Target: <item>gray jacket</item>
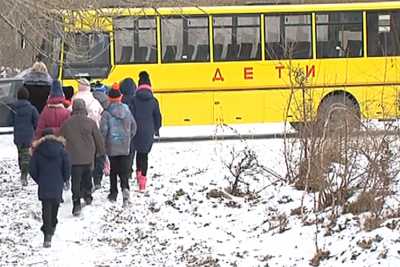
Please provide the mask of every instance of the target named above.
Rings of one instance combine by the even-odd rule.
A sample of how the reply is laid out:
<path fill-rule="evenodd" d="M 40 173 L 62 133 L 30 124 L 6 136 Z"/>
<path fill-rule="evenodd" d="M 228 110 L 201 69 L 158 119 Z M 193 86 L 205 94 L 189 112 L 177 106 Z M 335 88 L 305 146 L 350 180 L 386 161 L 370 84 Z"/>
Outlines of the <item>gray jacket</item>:
<path fill-rule="evenodd" d="M 129 155 L 130 151 L 130 145 L 136 133 L 137 127 L 136 123 L 127 105 L 120 103 L 111 103 L 108 108 L 108 109 L 103 112 L 100 124 L 100 129 L 105 141 L 106 152 L 108 156 L 120 156 Z"/>

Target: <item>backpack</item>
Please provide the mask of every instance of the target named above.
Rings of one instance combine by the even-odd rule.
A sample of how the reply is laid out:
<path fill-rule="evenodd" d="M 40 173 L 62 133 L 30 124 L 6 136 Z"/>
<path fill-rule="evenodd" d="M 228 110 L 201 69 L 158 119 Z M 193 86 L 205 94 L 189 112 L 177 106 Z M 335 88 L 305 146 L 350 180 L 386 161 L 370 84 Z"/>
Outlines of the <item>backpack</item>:
<path fill-rule="evenodd" d="M 120 118 L 114 117 L 110 112 L 109 131 L 109 135 L 113 144 L 123 144 L 129 138 L 124 126 L 124 120 Z"/>

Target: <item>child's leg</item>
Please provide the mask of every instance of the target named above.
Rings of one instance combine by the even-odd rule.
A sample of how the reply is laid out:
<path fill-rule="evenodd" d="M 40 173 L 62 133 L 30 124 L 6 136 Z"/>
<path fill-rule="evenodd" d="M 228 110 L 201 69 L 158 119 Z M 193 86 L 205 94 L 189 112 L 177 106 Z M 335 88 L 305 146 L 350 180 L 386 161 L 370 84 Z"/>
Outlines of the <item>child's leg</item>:
<path fill-rule="evenodd" d="M 139 190 L 142 192 L 146 191 L 145 190 L 147 180 L 146 173 L 147 175 L 148 162 L 147 164 L 148 154 L 146 153 L 137 153 L 137 162 L 139 167 L 139 171 L 140 171 L 137 179 L 138 179 Z"/>
<path fill-rule="evenodd" d="M 129 169 L 128 178 L 130 179 L 132 178 L 133 168 L 133 164 L 135 155 L 135 151 L 134 150 L 130 152 L 129 157 Z"/>
<path fill-rule="evenodd" d="M 105 155 L 96 157 L 95 162 L 95 164 L 93 174 L 93 181 L 96 189 L 100 187 L 101 185 L 101 181 L 103 176 L 103 172 L 105 160 Z"/>
<path fill-rule="evenodd" d="M 81 182 L 82 174 L 83 170 L 82 165 L 73 165 L 71 169 L 71 179 L 72 183 L 71 184 L 72 197 L 73 205 L 73 213 L 75 213 L 78 215 L 81 209 L 81 205 L 80 201 L 81 195 Z"/>
<path fill-rule="evenodd" d="M 119 157 L 115 156 L 113 157 L 109 157 L 110 165 L 110 190 L 109 199 L 115 201 L 116 198 L 118 193 L 117 182 L 117 176 L 119 173 L 120 166 L 119 161 L 120 161 Z"/>
<path fill-rule="evenodd" d="M 136 158 L 137 165 L 138 167 L 137 169 L 141 171 L 143 176 L 146 176 L 148 167 L 148 153 L 139 153 L 138 151 Z"/>
<path fill-rule="evenodd" d="M 42 200 L 42 214 L 43 226 L 42 224 L 41 231 L 46 235 L 51 235 L 52 233 L 52 202 L 49 200 Z"/>
<path fill-rule="evenodd" d="M 29 166 L 30 156 L 29 151 L 29 147 L 21 145 L 19 145 L 17 146 L 18 152 L 18 162 L 21 174 L 21 179 L 24 184 L 26 182 Z"/>
<path fill-rule="evenodd" d="M 19 169 L 21 172 L 22 174 L 22 165 L 21 167 L 22 159 L 22 147 L 21 145 L 17 145 L 18 159 L 18 163 Z"/>
<path fill-rule="evenodd" d="M 91 165 L 85 165 L 83 168 L 81 184 L 81 195 L 84 199 L 86 203 L 87 204 L 91 204 L 92 198 L 92 174 Z"/>
<path fill-rule="evenodd" d="M 54 234 L 56 227 L 56 226 L 58 222 L 57 215 L 58 217 L 58 211 L 60 203 L 56 200 L 53 200 L 51 203 L 51 218 L 52 234 Z"/>
<path fill-rule="evenodd" d="M 125 190 L 123 189 L 128 189 L 129 191 L 129 178 L 131 167 L 131 155 L 127 155 L 129 156 L 121 156 L 119 161 L 120 165 L 119 167 L 120 167 L 118 174 L 119 174 L 120 180 L 121 191 Z"/>
<path fill-rule="evenodd" d="M 142 164 L 142 157 L 143 153 L 141 153 L 137 152 L 136 157 L 136 171 L 138 171 L 142 172 L 143 167 Z"/>

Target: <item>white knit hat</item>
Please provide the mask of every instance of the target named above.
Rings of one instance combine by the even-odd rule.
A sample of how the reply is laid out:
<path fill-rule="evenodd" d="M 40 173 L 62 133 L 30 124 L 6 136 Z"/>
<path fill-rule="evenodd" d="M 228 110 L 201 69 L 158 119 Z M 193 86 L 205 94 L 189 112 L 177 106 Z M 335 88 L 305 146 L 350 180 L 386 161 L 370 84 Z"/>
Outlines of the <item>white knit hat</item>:
<path fill-rule="evenodd" d="M 90 82 L 85 78 L 80 78 L 78 81 L 79 84 L 86 86 L 90 86 Z"/>
<path fill-rule="evenodd" d="M 90 89 L 90 82 L 85 78 L 80 78 L 78 81 L 79 85 L 78 87 L 78 91 L 89 91 Z"/>

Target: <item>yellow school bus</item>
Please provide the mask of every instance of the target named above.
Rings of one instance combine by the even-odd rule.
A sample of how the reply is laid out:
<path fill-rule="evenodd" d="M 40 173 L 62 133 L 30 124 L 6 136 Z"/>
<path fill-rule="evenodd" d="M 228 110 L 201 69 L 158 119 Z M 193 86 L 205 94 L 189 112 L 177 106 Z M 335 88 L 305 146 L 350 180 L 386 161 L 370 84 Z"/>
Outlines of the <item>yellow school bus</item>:
<path fill-rule="evenodd" d="M 99 80 L 107 86 L 131 76 L 136 82 L 139 72 L 145 70 L 150 74 L 153 90 L 160 103 L 164 125 L 192 125 L 211 124 L 224 122 L 229 124 L 292 121 L 299 120 L 295 108 L 291 107 L 294 99 L 304 98 L 304 88 L 308 89 L 307 101 L 312 103 L 312 109 L 318 112 L 340 101 L 353 109 L 363 118 L 393 119 L 398 117 L 399 108 L 400 64 L 400 2 L 370 3 L 294 5 L 254 5 L 244 6 L 141 8 L 107 8 L 100 12 L 92 11 L 79 12 L 79 17 L 67 12 L 69 23 L 62 46 L 59 76 L 65 87 L 77 87 L 76 80 L 82 76 L 88 76 L 93 80 Z M 293 74 L 299 71 L 303 75 L 304 84 L 299 84 Z"/>

